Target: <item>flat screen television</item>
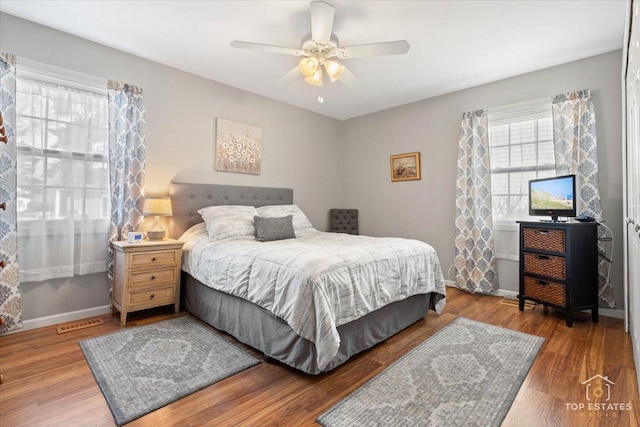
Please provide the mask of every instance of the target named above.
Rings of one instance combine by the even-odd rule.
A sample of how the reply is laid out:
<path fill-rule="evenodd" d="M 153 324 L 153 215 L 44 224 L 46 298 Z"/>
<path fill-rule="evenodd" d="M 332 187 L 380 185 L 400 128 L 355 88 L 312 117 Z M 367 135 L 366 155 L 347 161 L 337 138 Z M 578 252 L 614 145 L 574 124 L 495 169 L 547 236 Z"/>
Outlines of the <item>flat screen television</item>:
<path fill-rule="evenodd" d="M 558 217 L 565 217 L 570 218 L 576 216 L 576 180 L 575 175 L 562 176 L 531 180 L 529 182 L 529 216 L 551 216 L 552 221 L 558 221 Z"/>

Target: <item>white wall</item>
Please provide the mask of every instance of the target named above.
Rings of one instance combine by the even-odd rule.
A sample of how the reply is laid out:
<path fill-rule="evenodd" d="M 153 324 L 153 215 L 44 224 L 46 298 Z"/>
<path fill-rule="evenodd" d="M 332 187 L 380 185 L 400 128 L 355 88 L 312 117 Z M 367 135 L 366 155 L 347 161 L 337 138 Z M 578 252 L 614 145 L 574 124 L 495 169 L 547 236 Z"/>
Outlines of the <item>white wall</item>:
<path fill-rule="evenodd" d="M 260 186 L 293 187 L 295 202 L 303 208 L 316 228 L 325 230 L 328 225 L 328 208 L 342 206 L 342 173 L 339 162 L 340 154 L 339 121 L 206 79 L 5 14 L 0 14 L 0 51 L 104 78 L 133 84 L 143 88 L 146 111 L 146 189 L 148 195 L 167 195 L 170 181 Z M 109 304 L 105 275 L 92 275 L 91 278 L 75 278 L 41 283 L 22 283 L 22 287 L 25 320 Z M 214 171 L 214 149 L 215 121 L 218 117 L 263 127 L 262 172 L 259 176 Z M 88 296 L 87 289 L 95 289 Z"/>
<path fill-rule="evenodd" d="M 452 264 L 454 256 L 454 230 L 456 166 L 461 117 L 463 112 L 521 102 L 585 88 L 591 89 L 596 111 L 598 141 L 599 179 L 605 221 L 613 230 L 617 244 L 611 276 L 618 308 L 623 308 L 621 245 L 622 240 L 621 113 L 620 72 L 621 50 L 429 99 L 342 122 L 340 134 L 344 145 L 343 157 L 345 206 L 360 209 L 359 220 L 362 234 L 410 237 L 430 242 L 437 251 L 445 273 Z M 422 177 L 420 181 L 390 182 L 389 155 L 414 151 L 421 151 Z M 498 268 L 501 289 L 518 291 L 518 263 L 511 261 L 500 261 Z"/>

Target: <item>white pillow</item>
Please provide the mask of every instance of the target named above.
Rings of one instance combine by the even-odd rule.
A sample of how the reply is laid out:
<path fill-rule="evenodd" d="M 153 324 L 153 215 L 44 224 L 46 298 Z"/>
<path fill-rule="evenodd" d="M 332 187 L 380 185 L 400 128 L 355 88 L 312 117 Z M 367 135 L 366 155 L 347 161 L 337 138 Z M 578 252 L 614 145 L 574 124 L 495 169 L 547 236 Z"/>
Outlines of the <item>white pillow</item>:
<path fill-rule="evenodd" d="M 208 236 L 211 241 L 216 241 L 234 239 L 241 239 L 246 237 L 255 238 L 254 216 L 258 216 L 257 210 L 252 206 L 222 205 L 217 206 L 212 206 L 200 209 L 198 212 L 203 218 L 206 225 Z"/>
<path fill-rule="evenodd" d="M 199 223 L 192 226 L 180 236 L 179 240 L 183 242 L 186 242 L 192 238 L 201 234 L 207 234 L 206 225 L 203 221 Z"/>
<path fill-rule="evenodd" d="M 292 222 L 296 237 L 311 231 L 315 231 L 311 223 L 301 209 L 296 205 L 270 205 L 256 208 L 260 216 L 269 218 L 284 217 L 289 215 L 293 216 Z"/>

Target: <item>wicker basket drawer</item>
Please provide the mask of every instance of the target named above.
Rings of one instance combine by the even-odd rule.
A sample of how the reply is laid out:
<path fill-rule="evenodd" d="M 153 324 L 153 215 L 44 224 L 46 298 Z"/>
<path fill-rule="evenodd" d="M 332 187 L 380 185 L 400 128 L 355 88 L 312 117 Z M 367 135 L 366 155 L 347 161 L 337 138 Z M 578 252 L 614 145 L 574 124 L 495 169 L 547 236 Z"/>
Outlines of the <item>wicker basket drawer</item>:
<path fill-rule="evenodd" d="M 524 253 L 524 272 L 537 274 L 555 278 L 561 280 L 565 280 L 566 276 L 566 267 L 565 258 L 561 256 L 546 255 L 530 253 Z"/>
<path fill-rule="evenodd" d="M 524 291 L 525 297 L 530 297 L 562 307 L 566 307 L 565 290 L 565 285 L 550 281 L 546 281 L 524 276 Z"/>
<path fill-rule="evenodd" d="M 137 292 L 131 292 L 129 310 L 133 311 L 149 307 L 154 307 L 174 303 L 174 293 L 175 291 L 173 287 L 159 289 Z"/>
<path fill-rule="evenodd" d="M 565 253 L 565 231 L 557 229 L 533 228 L 525 227 L 523 228 L 524 246 L 526 248 L 550 251 Z"/>

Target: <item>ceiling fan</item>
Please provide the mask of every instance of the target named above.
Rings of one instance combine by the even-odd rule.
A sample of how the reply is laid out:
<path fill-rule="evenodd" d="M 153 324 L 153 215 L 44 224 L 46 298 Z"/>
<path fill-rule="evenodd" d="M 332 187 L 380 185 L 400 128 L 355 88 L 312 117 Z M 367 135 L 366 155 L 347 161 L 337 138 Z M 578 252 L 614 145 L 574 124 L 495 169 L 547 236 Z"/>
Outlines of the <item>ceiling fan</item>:
<path fill-rule="evenodd" d="M 319 103 L 324 102 L 322 90 L 325 73 L 333 83 L 338 80 L 350 87 L 354 87 L 358 84 L 355 76 L 343 65 L 334 58 L 343 59 L 388 55 L 406 54 L 411 46 L 404 40 L 340 47 L 338 38 L 332 31 L 335 11 L 333 6 L 323 1 L 311 1 L 311 33 L 304 37 L 300 49 L 255 43 L 235 40 L 230 43 L 232 47 L 276 53 L 293 55 L 301 58 L 297 66 L 277 81 L 282 84 L 302 75 L 307 83 L 320 87 Z"/>

